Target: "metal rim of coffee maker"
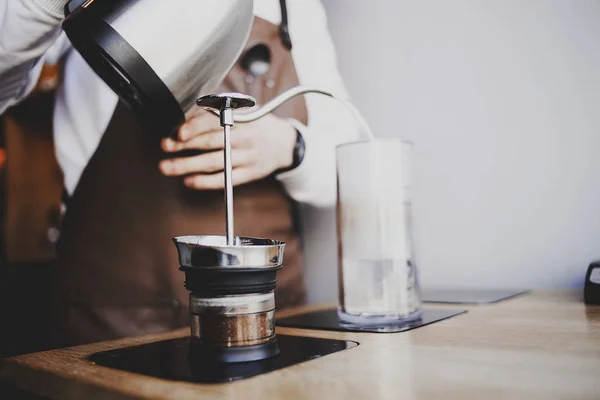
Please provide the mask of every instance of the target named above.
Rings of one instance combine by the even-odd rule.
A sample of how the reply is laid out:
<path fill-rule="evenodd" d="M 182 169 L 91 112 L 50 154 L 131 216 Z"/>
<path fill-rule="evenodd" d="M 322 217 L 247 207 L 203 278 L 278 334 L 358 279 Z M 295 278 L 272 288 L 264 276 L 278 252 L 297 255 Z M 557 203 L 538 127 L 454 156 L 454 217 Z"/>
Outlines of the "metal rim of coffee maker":
<path fill-rule="evenodd" d="M 217 269 L 221 268 L 234 269 L 265 269 L 276 268 L 282 265 L 285 242 L 270 239 L 235 236 L 234 245 L 227 245 L 226 236 L 208 235 L 185 235 L 172 238 L 178 249 L 180 266 L 185 268 L 206 269 Z"/>
<path fill-rule="evenodd" d="M 272 291 L 267 293 L 235 295 L 215 297 L 200 297 L 192 292 L 190 295 L 190 313 L 195 314 L 212 313 L 222 315 L 236 315 L 251 314 L 275 310 L 275 299 Z"/>

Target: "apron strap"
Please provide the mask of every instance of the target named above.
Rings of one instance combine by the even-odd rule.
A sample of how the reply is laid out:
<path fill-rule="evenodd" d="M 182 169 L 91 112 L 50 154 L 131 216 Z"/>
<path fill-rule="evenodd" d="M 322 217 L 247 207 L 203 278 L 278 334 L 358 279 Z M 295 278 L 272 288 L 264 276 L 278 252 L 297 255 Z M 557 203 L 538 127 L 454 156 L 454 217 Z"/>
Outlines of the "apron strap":
<path fill-rule="evenodd" d="M 291 38 L 289 33 L 287 9 L 286 0 L 280 0 L 281 16 L 281 23 L 279 27 L 279 33 L 282 43 L 287 50 L 292 50 L 292 45 Z"/>

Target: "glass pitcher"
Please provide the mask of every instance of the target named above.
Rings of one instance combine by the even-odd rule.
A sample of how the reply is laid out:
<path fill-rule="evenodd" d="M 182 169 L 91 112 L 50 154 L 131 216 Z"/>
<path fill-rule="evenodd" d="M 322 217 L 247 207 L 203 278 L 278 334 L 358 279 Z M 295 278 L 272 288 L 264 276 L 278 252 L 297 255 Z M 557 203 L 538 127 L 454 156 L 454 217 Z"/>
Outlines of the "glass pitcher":
<path fill-rule="evenodd" d="M 337 214 L 339 274 L 339 316 L 343 322 L 358 324 L 374 324 L 414 320 L 420 318 L 421 301 L 413 252 L 412 229 L 412 203 L 410 169 L 411 143 L 392 138 L 342 144 L 336 148 L 338 189 Z"/>

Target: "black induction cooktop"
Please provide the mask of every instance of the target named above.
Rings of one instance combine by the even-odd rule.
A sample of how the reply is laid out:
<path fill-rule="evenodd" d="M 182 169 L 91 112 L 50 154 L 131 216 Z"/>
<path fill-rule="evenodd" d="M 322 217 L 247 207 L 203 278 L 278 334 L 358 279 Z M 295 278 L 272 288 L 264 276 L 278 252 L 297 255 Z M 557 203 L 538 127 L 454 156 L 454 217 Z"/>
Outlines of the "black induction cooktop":
<path fill-rule="evenodd" d="M 280 354 L 274 357 L 259 361 L 236 363 L 219 363 L 198 357 L 194 357 L 190 351 L 190 337 L 181 338 L 151 343 L 92 354 L 87 359 L 98 365 L 168 380 L 201 383 L 214 383 L 229 382 L 250 377 L 280 369 L 318 358 L 357 346 L 358 342 L 286 335 L 277 335 Z"/>

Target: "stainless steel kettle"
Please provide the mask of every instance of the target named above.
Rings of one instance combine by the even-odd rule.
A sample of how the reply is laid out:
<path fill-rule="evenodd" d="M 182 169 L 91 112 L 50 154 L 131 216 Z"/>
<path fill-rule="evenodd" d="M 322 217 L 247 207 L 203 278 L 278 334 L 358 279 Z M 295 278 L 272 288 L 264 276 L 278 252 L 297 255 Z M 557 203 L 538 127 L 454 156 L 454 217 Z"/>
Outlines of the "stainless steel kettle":
<path fill-rule="evenodd" d="M 243 49 L 249 35 L 253 20 L 253 0 L 71 0 L 66 6 L 63 28 L 73 45 L 96 73 L 114 90 L 125 103 L 139 112 L 157 131 L 167 135 L 184 122 L 184 114 L 194 105 L 197 98 L 214 90 L 232 67 Z"/>

